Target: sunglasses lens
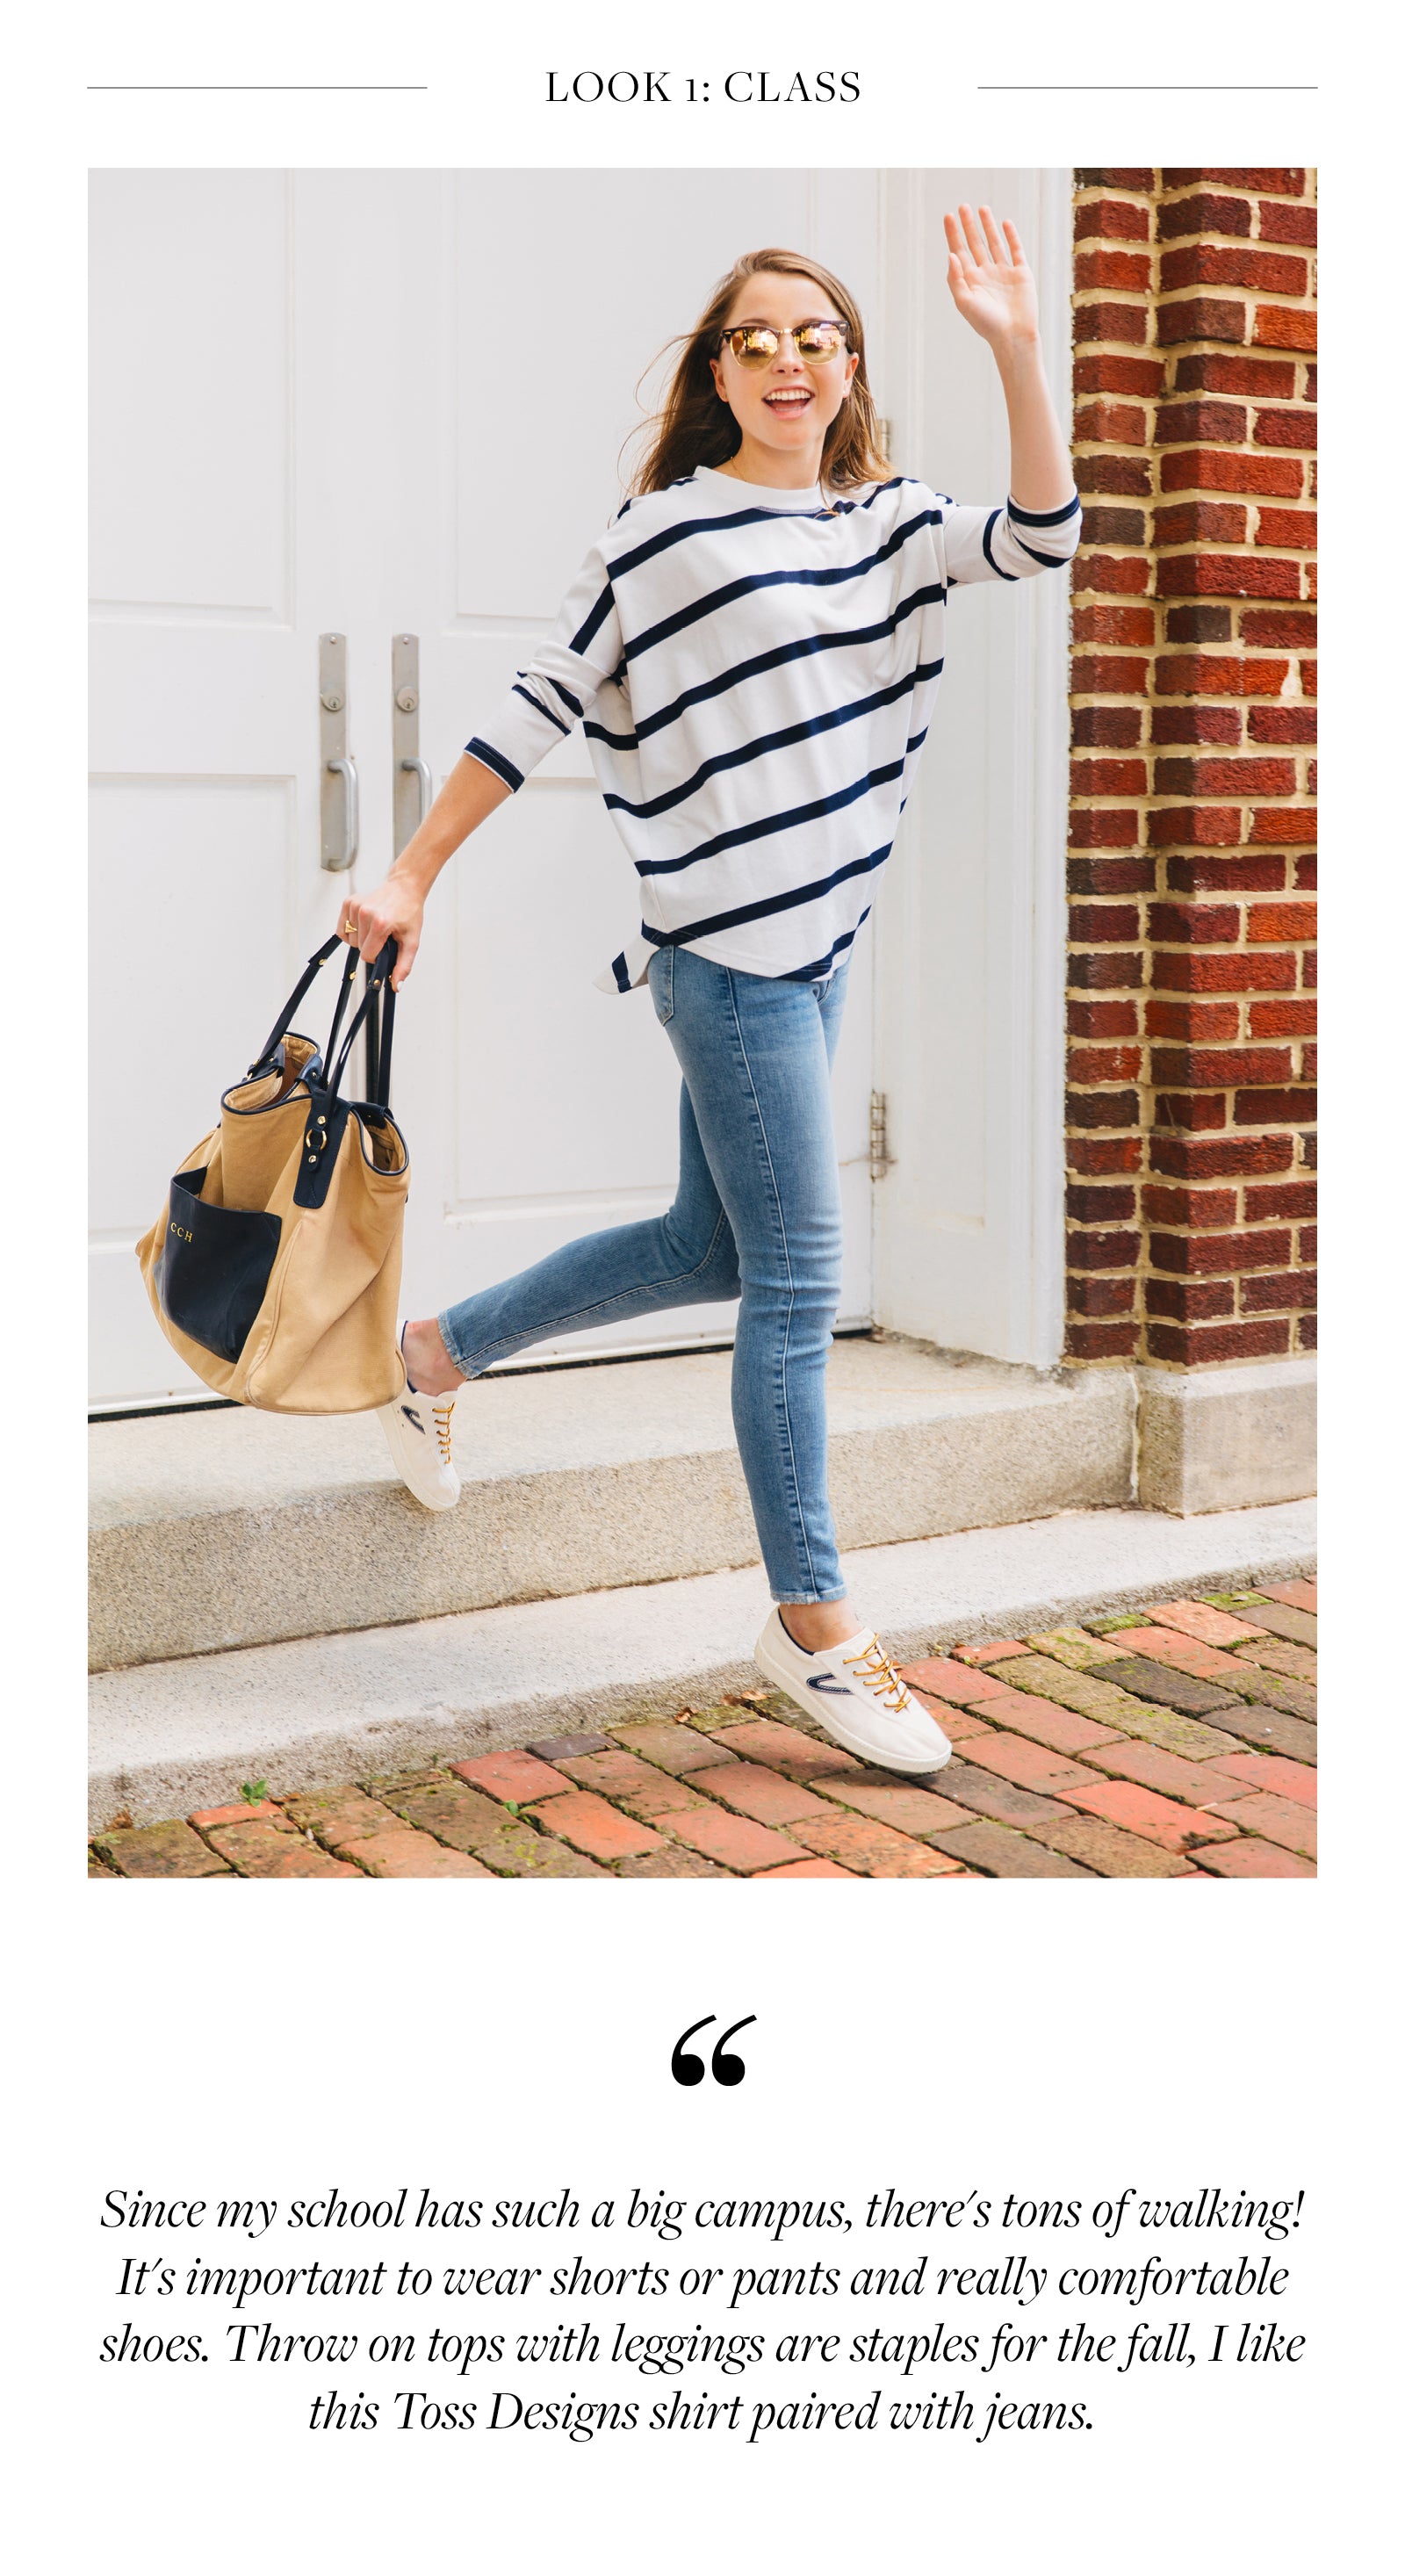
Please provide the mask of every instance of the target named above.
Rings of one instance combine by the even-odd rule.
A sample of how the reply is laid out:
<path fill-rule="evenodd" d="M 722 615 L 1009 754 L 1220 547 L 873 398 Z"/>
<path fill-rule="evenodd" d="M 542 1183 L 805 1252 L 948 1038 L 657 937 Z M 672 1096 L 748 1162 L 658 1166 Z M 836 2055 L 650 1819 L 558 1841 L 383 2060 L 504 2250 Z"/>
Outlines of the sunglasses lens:
<path fill-rule="evenodd" d="M 762 325 L 734 330 L 725 335 L 725 342 L 738 364 L 745 368 L 758 369 L 768 366 L 779 353 L 782 335 Z M 794 336 L 796 354 L 805 362 L 822 363 L 831 360 L 843 350 L 846 344 L 843 328 L 839 323 L 817 322 L 802 326 Z"/>

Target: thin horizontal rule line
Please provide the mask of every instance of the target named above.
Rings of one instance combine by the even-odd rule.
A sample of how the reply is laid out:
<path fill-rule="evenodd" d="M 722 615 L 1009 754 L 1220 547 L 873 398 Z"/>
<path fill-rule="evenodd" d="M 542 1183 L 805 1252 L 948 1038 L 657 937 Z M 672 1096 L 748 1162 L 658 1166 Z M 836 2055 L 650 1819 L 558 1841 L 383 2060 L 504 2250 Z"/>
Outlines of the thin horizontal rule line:
<path fill-rule="evenodd" d="M 228 93 L 291 94 L 345 92 L 372 94 L 427 92 L 429 84 L 87 84 L 89 94 Z"/>
<path fill-rule="evenodd" d="M 977 90 L 1005 94 L 1016 92 L 1062 93 L 1171 94 L 1175 93 L 1216 94 L 1252 94 L 1258 92 L 1317 93 L 1317 84 L 977 84 Z"/>

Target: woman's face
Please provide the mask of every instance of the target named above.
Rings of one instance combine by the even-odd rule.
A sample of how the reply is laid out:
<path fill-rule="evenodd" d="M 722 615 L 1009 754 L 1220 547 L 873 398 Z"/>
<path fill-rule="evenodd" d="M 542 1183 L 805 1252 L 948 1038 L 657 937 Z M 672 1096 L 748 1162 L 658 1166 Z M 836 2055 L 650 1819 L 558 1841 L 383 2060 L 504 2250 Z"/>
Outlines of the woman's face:
<path fill-rule="evenodd" d="M 711 363 L 718 394 L 734 411 L 743 439 L 782 456 L 803 456 L 813 449 L 817 469 L 825 434 L 840 409 L 857 366 L 857 355 L 845 351 L 826 361 L 806 361 L 799 356 L 792 338 L 782 338 L 777 355 L 763 368 L 742 367 L 726 344 Z M 761 272 L 744 281 L 726 317 L 725 328 L 763 324 L 791 334 L 804 322 L 824 319 L 843 322 L 831 298 L 809 277 Z"/>

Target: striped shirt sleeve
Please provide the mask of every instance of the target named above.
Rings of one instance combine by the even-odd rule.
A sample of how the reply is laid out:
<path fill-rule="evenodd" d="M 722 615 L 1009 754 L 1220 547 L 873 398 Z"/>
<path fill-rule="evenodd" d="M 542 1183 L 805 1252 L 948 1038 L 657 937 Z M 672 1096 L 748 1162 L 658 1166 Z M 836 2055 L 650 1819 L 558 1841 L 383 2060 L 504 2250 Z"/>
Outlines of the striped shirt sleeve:
<path fill-rule="evenodd" d="M 1003 506 L 961 505 L 942 495 L 947 580 L 954 587 L 980 581 L 1013 580 L 1070 562 L 1077 549 L 1081 526 L 1081 502 L 1076 495 L 1052 512 L 1034 513 L 1008 499 Z"/>
<path fill-rule="evenodd" d="M 565 598 L 552 631 L 516 675 L 511 690 L 482 729 L 464 748 L 514 790 L 584 716 L 602 686 L 617 672 L 623 653 L 622 635 L 610 577 L 600 546 L 592 548 Z"/>

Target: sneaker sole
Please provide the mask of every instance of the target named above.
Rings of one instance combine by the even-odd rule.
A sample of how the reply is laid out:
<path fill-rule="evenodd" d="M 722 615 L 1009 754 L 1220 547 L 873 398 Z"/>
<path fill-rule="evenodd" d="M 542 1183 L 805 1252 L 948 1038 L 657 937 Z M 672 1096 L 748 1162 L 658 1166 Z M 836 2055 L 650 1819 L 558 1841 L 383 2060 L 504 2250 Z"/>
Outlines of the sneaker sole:
<path fill-rule="evenodd" d="M 798 1691 L 782 1666 L 759 1645 L 754 1651 L 754 1659 L 761 1672 L 818 1726 L 842 1748 L 869 1767 L 885 1769 L 901 1776 L 922 1778 L 942 1768 L 951 1757 L 951 1745 L 934 1756 L 904 1761 L 889 1753 L 878 1753 L 847 1735 L 828 1713 L 821 1717 L 813 1704 L 801 1699 Z"/>

